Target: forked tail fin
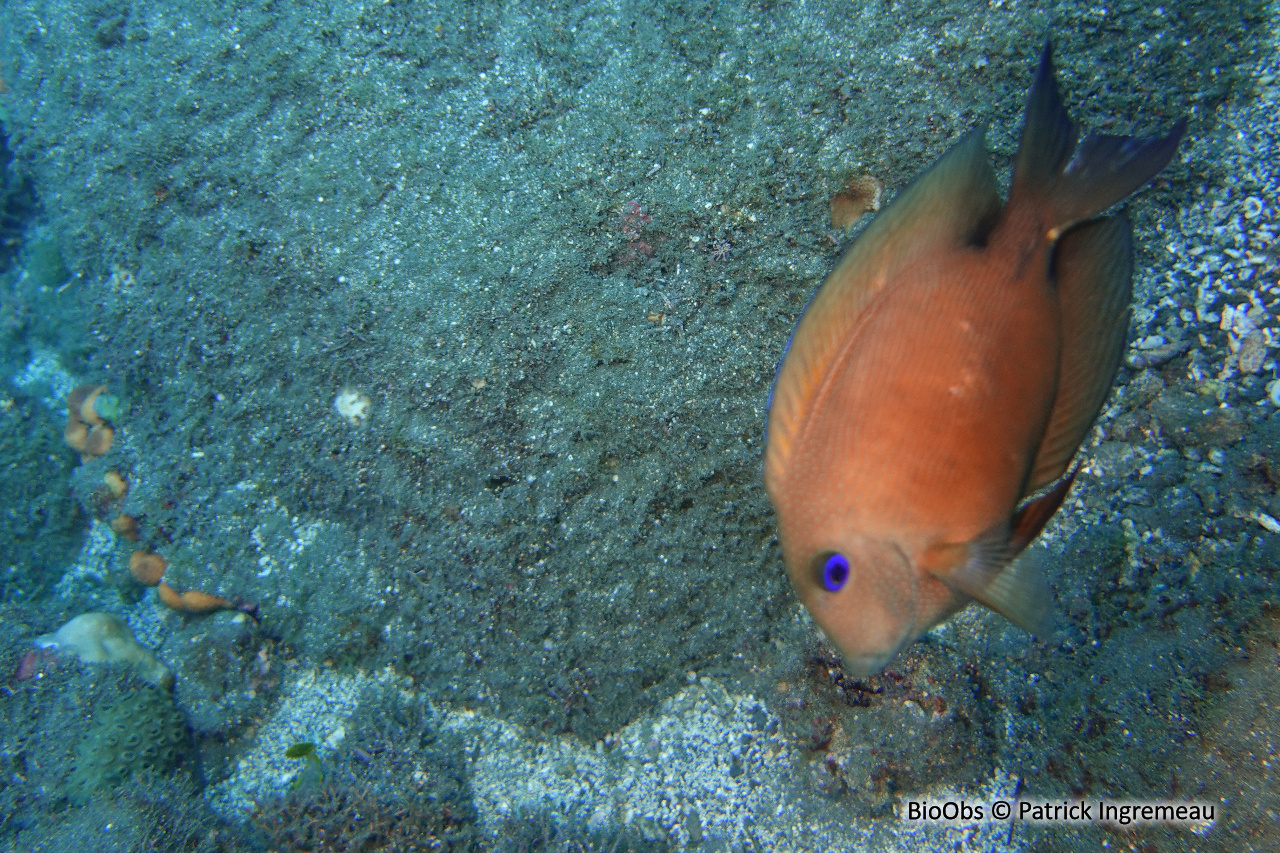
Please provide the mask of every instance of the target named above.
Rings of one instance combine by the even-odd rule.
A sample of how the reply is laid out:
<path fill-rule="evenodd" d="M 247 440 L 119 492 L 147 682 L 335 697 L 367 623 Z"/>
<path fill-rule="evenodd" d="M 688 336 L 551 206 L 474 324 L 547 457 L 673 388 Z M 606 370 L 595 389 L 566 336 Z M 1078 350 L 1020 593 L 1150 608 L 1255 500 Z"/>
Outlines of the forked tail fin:
<path fill-rule="evenodd" d="M 1053 240 L 1072 225 L 1100 214 L 1147 183 L 1169 163 L 1186 131 L 1186 119 L 1180 119 L 1166 136 L 1145 138 L 1107 135 L 1090 135 L 1077 145 L 1078 129 L 1064 107 L 1055 80 L 1050 43 L 1045 43 L 1029 97 L 1009 199 L 1032 199 L 1047 206 L 1046 225 Z"/>

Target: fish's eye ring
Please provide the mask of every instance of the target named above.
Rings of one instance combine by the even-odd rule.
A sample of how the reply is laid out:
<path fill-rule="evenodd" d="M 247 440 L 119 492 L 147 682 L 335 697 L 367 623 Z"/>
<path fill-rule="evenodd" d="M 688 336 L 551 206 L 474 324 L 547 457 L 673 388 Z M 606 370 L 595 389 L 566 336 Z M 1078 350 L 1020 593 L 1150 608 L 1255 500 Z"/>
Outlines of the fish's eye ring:
<path fill-rule="evenodd" d="M 843 588 L 849 577 L 849 562 L 845 556 L 837 552 L 827 555 L 821 566 L 820 581 L 823 588 L 829 592 L 836 592 Z"/>

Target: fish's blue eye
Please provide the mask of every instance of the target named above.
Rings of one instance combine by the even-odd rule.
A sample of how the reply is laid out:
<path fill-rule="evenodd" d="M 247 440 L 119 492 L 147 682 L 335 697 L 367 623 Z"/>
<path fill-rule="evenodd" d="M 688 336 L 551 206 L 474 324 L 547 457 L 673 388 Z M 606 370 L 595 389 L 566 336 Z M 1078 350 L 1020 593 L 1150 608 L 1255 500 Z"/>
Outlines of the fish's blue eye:
<path fill-rule="evenodd" d="M 825 561 L 822 571 L 822 583 L 825 589 L 830 592 L 839 591 L 847 581 L 849 574 L 849 564 L 847 558 L 838 553 L 833 553 Z"/>

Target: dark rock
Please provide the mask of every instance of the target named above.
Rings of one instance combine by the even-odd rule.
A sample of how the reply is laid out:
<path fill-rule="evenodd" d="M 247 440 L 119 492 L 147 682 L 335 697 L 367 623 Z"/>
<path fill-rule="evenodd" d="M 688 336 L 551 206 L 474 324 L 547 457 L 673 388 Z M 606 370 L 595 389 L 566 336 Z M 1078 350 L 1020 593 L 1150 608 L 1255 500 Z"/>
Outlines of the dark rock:
<path fill-rule="evenodd" d="M 1246 432 L 1246 421 L 1236 409 L 1220 407 L 1210 399 L 1193 394 L 1166 388 L 1151 404 L 1151 410 L 1156 417 L 1163 433 L 1171 442 L 1180 447 L 1210 446 L 1215 447 L 1226 447 L 1238 442 Z"/>

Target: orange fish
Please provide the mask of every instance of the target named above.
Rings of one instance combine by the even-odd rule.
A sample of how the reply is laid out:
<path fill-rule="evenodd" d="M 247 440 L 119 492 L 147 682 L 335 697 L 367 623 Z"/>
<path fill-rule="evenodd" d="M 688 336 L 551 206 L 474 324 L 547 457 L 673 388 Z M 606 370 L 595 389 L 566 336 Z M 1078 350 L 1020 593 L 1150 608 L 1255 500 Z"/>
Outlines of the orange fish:
<path fill-rule="evenodd" d="M 1123 216 L 1098 216 L 1152 179 L 1172 159 L 1186 127 L 1182 119 L 1161 139 L 1095 135 L 1078 142 L 1078 129 L 1062 105 L 1046 43 L 1030 94 L 1008 201 L 1002 202 L 980 128 L 973 130 L 897 197 L 852 244 L 815 295 L 792 334 L 770 395 L 764 473 L 788 573 L 801 600 L 855 674 L 878 672 L 906 645 L 975 600 L 1042 637 L 1051 625 L 1051 593 L 1031 560 L 1014 561 L 1061 505 L 1075 474 L 1067 469 L 1112 386 L 1128 330 L 1132 265 L 1131 226 Z"/>

